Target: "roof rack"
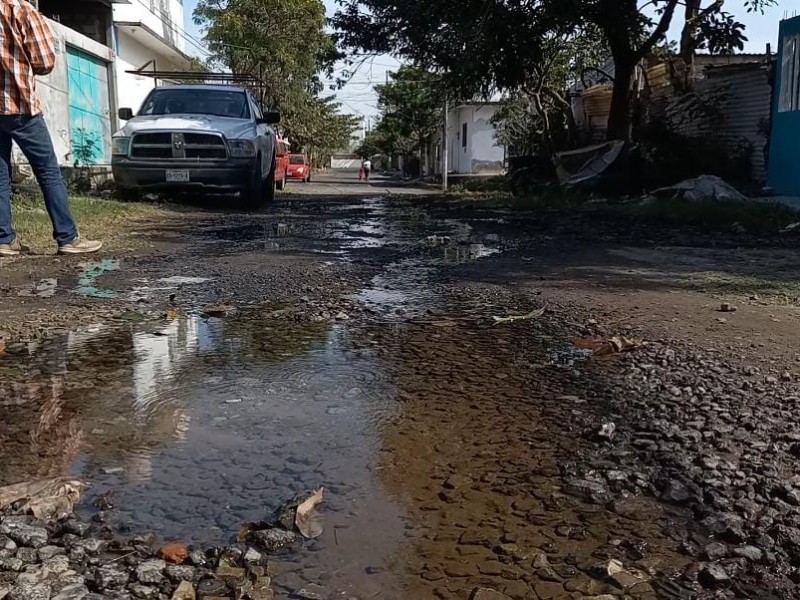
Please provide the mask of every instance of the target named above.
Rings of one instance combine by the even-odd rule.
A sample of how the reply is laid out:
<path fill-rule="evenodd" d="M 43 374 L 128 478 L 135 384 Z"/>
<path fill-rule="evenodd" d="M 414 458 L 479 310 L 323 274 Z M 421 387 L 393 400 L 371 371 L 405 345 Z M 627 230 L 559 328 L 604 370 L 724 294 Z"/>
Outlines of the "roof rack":
<path fill-rule="evenodd" d="M 260 79 L 253 75 L 216 72 L 180 71 L 172 71 L 146 70 L 150 63 L 139 69 L 125 71 L 130 74 L 172 81 L 185 81 L 196 82 L 200 81 L 209 83 L 232 84 L 241 84 L 260 85 Z"/>

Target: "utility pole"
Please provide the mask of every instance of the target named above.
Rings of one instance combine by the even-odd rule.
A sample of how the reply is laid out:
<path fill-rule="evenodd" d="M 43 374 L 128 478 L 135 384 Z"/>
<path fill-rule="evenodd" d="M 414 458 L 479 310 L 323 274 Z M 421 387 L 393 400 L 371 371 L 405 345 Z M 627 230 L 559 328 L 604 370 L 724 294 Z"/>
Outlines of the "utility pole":
<path fill-rule="evenodd" d="M 444 115 L 441 159 L 442 163 L 441 167 L 442 169 L 442 189 L 446 192 L 448 188 L 448 165 L 449 161 L 448 152 L 448 126 L 449 108 L 447 99 L 445 99 L 444 106 Z"/>

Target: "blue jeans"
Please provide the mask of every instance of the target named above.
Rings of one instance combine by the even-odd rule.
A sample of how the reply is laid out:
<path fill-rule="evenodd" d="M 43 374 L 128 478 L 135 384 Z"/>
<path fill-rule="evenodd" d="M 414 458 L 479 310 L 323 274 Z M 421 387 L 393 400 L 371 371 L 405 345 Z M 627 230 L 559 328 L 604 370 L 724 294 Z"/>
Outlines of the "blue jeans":
<path fill-rule="evenodd" d="M 16 233 L 12 225 L 11 202 L 11 157 L 12 141 L 16 142 L 30 164 L 42 191 L 46 207 L 53 225 L 53 237 L 59 245 L 67 244 L 75 240 L 78 234 L 76 225 L 69 209 L 68 191 L 62 176 L 49 132 L 41 115 L 0 115 L 0 244 L 7 244 L 15 241 Z"/>

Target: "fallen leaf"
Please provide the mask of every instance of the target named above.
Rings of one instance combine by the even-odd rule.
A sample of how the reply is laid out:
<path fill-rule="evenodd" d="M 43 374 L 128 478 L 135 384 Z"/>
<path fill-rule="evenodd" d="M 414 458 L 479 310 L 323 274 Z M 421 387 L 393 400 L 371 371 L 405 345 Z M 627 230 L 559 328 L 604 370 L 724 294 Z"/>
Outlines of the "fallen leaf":
<path fill-rule="evenodd" d="M 159 549 L 158 554 L 160 557 L 169 562 L 176 564 L 182 564 L 186 559 L 188 555 L 188 550 L 185 544 L 178 542 L 172 542 L 164 545 Z"/>
<path fill-rule="evenodd" d="M 595 338 L 578 338 L 574 340 L 575 347 L 590 350 L 596 355 L 600 356 L 618 353 L 630 352 L 638 349 L 644 345 L 642 341 L 629 338 L 622 336 L 615 336 L 607 340 Z"/>
<path fill-rule="evenodd" d="M 321 522 L 321 517 L 316 509 L 319 504 L 323 502 L 323 495 L 324 489 L 320 488 L 297 507 L 295 522 L 297 528 L 303 536 L 309 539 L 314 539 L 321 535 L 323 530 Z"/>
<path fill-rule="evenodd" d="M 510 323 L 518 321 L 530 320 L 539 318 L 544 315 L 546 308 L 541 308 L 524 315 L 515 315 L 504 317 L 498 317 L 496 316 L 492 317 L 495 325 Z"/>
<path fill-rule="evenodd" d="M 615 352 L 627 352 L 635 350 L 639 348 L 644 344 L 640 341 L 631 339 L 624 336 L 615 336 L 611 338 L 610 342 L 613 347 Z"/>

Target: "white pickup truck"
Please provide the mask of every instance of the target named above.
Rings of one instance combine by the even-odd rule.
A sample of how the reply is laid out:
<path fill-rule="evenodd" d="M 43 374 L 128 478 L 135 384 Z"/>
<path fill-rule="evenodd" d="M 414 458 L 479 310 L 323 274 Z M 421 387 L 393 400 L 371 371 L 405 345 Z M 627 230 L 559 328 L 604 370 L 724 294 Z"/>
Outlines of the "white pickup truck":
<path fill-rule="evenodd" d="M 127 124 L 113 136 L 112 169 L 116 185 L 123 195 L 133 196 L 148 192 L 192 192 L 222 194 L 238 193 L 249 208 L 256 208 L 273 200 L 275 195 L 276 135 L 272 127 L 280 121 L 280 114 L 273 112 L 262 113 L 252 94 L 245 89 L 222 85 L 176 85 L 155 88 L 148 96 L 136 116 L 130 108 L 119 109 L 119 117 Z"/>

